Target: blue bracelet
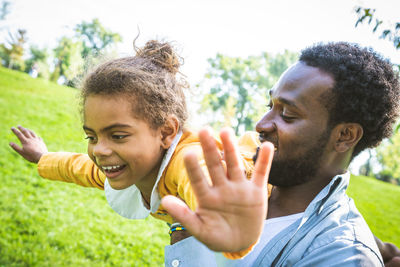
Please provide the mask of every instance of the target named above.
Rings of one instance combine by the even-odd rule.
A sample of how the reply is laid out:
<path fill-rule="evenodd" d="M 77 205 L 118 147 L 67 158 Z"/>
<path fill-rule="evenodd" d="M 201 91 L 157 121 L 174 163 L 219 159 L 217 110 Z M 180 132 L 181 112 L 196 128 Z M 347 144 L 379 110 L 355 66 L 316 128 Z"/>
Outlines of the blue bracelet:
<path fill-rule="evenodd" d="M 169 235 L 171 236 L 173 232 L 178 231 L 182 231 L 186 230 L 183 226 L 179 225 L 179 226 L 172 227 L 169 231 Z"/>

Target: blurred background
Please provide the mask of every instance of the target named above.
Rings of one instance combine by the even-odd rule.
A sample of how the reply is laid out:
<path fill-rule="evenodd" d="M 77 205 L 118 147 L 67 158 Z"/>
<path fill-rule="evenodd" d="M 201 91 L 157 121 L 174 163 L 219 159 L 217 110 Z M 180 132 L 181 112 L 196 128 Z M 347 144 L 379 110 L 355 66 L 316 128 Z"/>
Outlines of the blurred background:
<path fill-rule="evenodd" d="M 242 1 L 234 0 L 206 1 L 160 0 L 134 1 L 80 0 L 58 1 L 0 0 L 0 124 L 3 129 L 0 133 L 0 203 L 0 265 L 59 266 L 81 265 L 88 266 L 163 266 L 163 247 L 168 244 L 167 227 L 161 222 L 151 219 L 144 221 L 131 221 L 123 219 L 111 211 L 99 190 L 83 188 L 67 184 L 45 181 L 36 174 L 35 166 L 22 160 L 7 145 L 15 139 L 8 128 L 20 124 L 35 130 L 47 142 L 50 151 L 70 151 L 85 152 L 86 144 L 82 130 L 78 105 L 79 82 L 87 68 L 107 58 L 134 55 L 133 42 L 137 36 L 136 45 L 140 47 L 150 39 L 166 40 L 173 43 L 185 61 L 181 69 L 190 86 L 186 93 L 191 115 L 188 127 L 196 129 L 208 124 L 217 129 L 227 125 L 233 127 L 238 135 L 253 128 L 258 119 L 267 111 L 268 91 L 286 68 L 296 61 L 300 50 L 317 42 L 348 41 L 372 48 L 393 62 L 395 70 L 400 71 L 400 1 L 313 0 L 297 1 Z M 383 240 L 392 242 L 400 246 L 400 215 L 397 208 L 400 204 L 400 127 L 397 123 L 392 139 L 386 140 L 378 148 L 360 153 L 351 166 L 353 177 L 349 191 L 374 233 Z"/>

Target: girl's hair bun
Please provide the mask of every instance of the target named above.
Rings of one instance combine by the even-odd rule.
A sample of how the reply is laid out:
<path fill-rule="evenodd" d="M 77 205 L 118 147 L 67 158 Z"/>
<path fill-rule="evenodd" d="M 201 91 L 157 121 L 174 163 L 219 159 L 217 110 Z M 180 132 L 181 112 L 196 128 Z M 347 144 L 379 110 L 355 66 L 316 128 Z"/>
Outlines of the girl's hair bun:
<path fill-rule="evenodd" d="M 171 44 L 167 42 L 163 43 L 156 40 L 149 40 L 143 48 L 136 48 L 136 57 L 140 57 L 150 59 L 154 64 L 159 66 L 165 69 L 170 73 L 175 74 L 179 72 L 179 68 L 181 65 L 182 58 L 175 52 Z"/>

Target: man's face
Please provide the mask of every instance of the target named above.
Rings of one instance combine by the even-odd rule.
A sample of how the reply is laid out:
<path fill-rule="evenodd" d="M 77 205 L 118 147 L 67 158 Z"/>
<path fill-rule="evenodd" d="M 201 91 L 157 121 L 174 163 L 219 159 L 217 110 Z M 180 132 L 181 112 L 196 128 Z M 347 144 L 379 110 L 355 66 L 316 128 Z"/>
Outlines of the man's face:
<path fill-rule="evenodd" d="M 298 62 L 284 73 L 278 82 L 270 92 L 270 109 L 256 125 L 256 129 L 260 134 L 260 142 L 269 141 L 273 143 L 276 149 L 271 170 L 269 177 L 269 182 L 273 185 L 285 187 L 294 186 L 308 182 L 324 168 L 326 157 L 326 149 L 330 134 L 330 129 L 327 128 L 329 115 L 328 111 L 321 101 L 321 95 L 328 92 L 334 86 L 334 81 L 331 76 L 321 71 L 317 68 L 308 66 L 304 63 Z"/>

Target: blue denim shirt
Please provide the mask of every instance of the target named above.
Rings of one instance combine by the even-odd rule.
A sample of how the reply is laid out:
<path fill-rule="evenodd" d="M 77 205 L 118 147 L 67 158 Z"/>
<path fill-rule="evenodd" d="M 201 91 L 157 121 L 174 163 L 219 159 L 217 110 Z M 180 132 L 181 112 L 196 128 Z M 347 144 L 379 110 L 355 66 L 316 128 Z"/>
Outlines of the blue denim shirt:
<path fill-rule="evenodd" d="M 349 183 L 350 173 L 335 176 L 329 184 L 317 195 L 304 212 L 303 217 L 276 235 L 263 249 L 252 266 L 384 266 L 383 261 L 370 229 L 361 215 L 356 208 L 352 199 L 347 196 L 345 192 Z M 190 237 L 171 246 L 167 246 L 165 250 L 165 266 L 216 266 L 215 253 L 209 250 L 194 238 Z M 251 266 L 245 259 L 233 261 L 227 260 L 224 266 Z"/>

